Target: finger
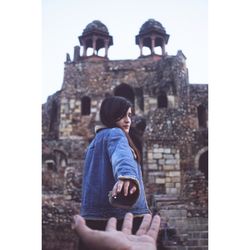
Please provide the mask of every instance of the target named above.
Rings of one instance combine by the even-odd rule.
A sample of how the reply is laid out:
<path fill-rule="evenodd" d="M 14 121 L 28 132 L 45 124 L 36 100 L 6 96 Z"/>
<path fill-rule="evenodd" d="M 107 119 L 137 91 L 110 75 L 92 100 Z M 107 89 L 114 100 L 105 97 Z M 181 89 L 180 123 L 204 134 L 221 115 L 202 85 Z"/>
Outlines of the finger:
<path fill-rule="evenodd" d="M 119 180 L 117 183 L 117 193 L 120 193 L 124 184 L 124 181 L 123 180 Z"/>
<path fill-rule="evenodd" d="M 159 232 L 160 227 L 160 223 L 161 219 L 159 215 L 155 215 L 153 218 L 152 222 L 149 229 L 147 233 L 147 235 L 151 236 L 154 240 L 156 240 Z"/>
<path fill-rule="evenodd" d="M 133 185 L 131 189 L 130 190 L 130 194 L 133 194 L 137 189 L 136 185 Z"/>
<path fill-rule="evenodd" d="M 146 216 L 145 214 L 142 222 L 136 234 L 137 235 L 139 236 L 142 235 L 146 234 L 150 225 L 152 217 L 151 214 L 146 214 Z"/>
<path fill-rule="evenodd" d="M 122 232 L 126 234 L 131 234 L 132 230 L 133 222 L 133 214 L 131 213 L 126 213 L 126 215 L 125 215 L 122 227 Z"/>
<path fill-rule="evenodd" d="M 94 231 L 92 230 L 88 227 L 87 226 L 85 221 L 84 218 L 83 219 L 80 215 L 76 215 L 73 217 L 74 223 L 72 225 L 72 229 L 76 232 L 78 236 L 81 236 L 79 237 L 84 240 Z"/>
<path fill-rule="evenodd" d="M 128 195 L 128 191 L 130 183 L 130 181 L 128 180 L 126 181 L 124 181 L 124 196 L 127 196 Z"/>
<path fill-rule="evenodd" d="M 113 185 L 112 193 L 112 197 L 114 197 L 117 193 L 117 187 L 118 183 L 115 183 L 114 187 Z"/>
<path fill-rule="evenodd" d="M 81 216 L 77 215 L 75 216 L 74 217 L 74 223 L 73 228 L 81 240 L 82 241 L 91 248 L 88 249 L 102 249 L 103 241 L 99 239 L 105 239 L 106 236 L 104 231 L 94 230 L 91 229 L 87 226 L 85 221 Z"/>
<path fill-rule="evenodd" d="M 117 192 L 118 194 L 121 190 L 123 186 L 124 181 L 120 180 L 118 180 L 115 184 L 112 190 L 112 195 L 113 197 L 117 195 Z"/>
<path fill-rule="evenodd" d="M 84 217 L 83 219 L 80 215 L 77 215 L 73 216 L 73 221 L 71 226 L 72 228 L 72 230 L 77 230 L 79 228 L 84 227 L 85 229 L 86 223 Z"/>
<path fill-rule="evenodd" d="M 113 217 L 112 217 L 108 220 L 105 231 L 116 231 L 117 219 Z"/>

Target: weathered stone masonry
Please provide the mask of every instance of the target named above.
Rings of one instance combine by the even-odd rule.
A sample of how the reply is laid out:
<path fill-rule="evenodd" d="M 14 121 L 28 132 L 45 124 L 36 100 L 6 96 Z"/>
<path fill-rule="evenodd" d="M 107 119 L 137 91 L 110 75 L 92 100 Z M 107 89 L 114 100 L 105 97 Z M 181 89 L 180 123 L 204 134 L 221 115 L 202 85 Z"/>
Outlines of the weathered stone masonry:
<path fill-rule="evenodd" d="M 107 27 L 99 21 L 94 21 L 85 28 L 79 39 L 80 44 L 83 48 L 82 55 L 80 46 L 75 46 L 73 61 L 67 53 L 65 65 L 62 89 L 48 97 L 47 101 L 42 107 L 43 114 L 42 119 L 42 160 L 43 206 L 42 210 L 43 240 L 43 250 L 69 249 L 77 249 L 77 240 L 70 228 L 71 217 L 74 213 L 79 213 L 84 155 L 87 146 L 94 136 L 94 127 L 100 123 L 98 112 L 102 101 L 108 95 L 120 95 L 129 99 L 134 106 L 133 126 L 131 130 L 131 135 L 143 156 L 143 172 L 147 198 L 153 212 L 158 212 L 162 217 L 161 231 L 157 249 L 207 249 L 208 173 L 208 130 L 207 126 L 208 100 L 208 86 L 204 84 L 190 84 L 188 78 L 188 71 L 182 51 L 178 51 L 176 55 L 168 55 L 165 49 L 169 36 L 162 25 L 153 19 L 149 19 L 142 26 L 136 38 L 136 42 L 140 49 L 140 56 L 134 60 L 108 60 L 108 48 L 113 45 L 113 40 L 108 31 Z M 157 45 L 161 47 L 162 54 L 156 54 L 154 49 Z M 144 55 L 143 47 L 150 48 L 150 54 Z M 100 50 L 104 50 L 104 56 L 99 55 Z"/>

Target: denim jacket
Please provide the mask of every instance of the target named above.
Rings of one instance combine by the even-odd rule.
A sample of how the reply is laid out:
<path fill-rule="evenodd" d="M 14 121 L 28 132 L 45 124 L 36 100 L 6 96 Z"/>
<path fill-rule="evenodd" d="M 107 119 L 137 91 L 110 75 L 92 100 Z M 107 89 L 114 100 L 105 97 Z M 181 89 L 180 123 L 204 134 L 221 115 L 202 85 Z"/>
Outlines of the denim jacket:
<path fill-rule="evenodd" d="M 134 155 L 130 147 L 126 136 L 122 129 L 118 128 L 105 128 L 98 132 L 88 148 L 86 154 L 83 179 L 82 188 L 82 192 L 81 215 L 87 219 L 107 219 L 111 217 L 124 218 L 126 212 L 130 212 L 134 214 L 134 216 L 148 214 L 146 213 L 151 213 L 148 207 L 146 199 L 142 177 L 141 167 L 135 159 Z M 108 192 L 112 190 L 114 183 L 123 178 L 133 179 L 139 186 L 139 197 L 134 205 L 130 208 L 117 208 L 112 206 L 109 202 Z"/>

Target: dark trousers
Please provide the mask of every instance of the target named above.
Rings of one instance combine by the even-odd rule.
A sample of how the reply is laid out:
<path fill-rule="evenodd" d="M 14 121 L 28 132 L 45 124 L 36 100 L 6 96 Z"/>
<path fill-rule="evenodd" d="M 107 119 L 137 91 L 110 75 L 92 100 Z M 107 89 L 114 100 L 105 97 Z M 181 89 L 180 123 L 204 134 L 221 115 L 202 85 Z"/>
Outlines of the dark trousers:
<path fill-rule="evenodd" d="M 107 222 L 107 220 L 86 220 L 86 225 L 92 229 L 98 230 L 105 231 L 106 226 Z M 143 217 L 134 217 L 133 222 L 132 234 L 135 234 L 138 230 L 140 226 L 143 219 Z M 79 239 L 78 248 L 78 250 L 91 250 Z M 121 230 L 123 222 L 123 219 L 118 219 L 117 222 L 117 230 Z"/>

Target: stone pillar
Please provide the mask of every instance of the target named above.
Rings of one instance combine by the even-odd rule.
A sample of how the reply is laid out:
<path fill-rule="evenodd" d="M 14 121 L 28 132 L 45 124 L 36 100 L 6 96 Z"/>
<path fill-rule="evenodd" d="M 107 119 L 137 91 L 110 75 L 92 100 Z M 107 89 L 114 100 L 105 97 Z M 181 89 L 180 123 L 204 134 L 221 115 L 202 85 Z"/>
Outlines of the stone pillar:
<path fill-rule="evenodd" d="M 154 50 L 155 44 L 155 36 L 151 36 L 151 45 L 152 49 L 151 50 L 151 54 L 155 54 Z"/>
<path fill-rule="evenodd" d="M 105 57 L 109 56 L 108 55 L 108 44 L 109 40 L 107 39 L 105 39 Z"/>
<path fill-rule="evenodd" d="M 96 54 L 95 53 L 96 47 L 96 43 L 97 37 L 95 36 L 94 35 L 92 44 L 93 48 L 93 54 L 92 55 Z"/>
<path fill-rule="evenodd" d="M 69 63 L 71 62 L 70 56 L 67 52 L 66 57 L 66 62 Z"/>
<path fill-rule="evenodd" d="M 163 38 L 162 41 L 162 55 L 165 55 L 165 43 Z"/>
<path fill-rule="evenodd" d="M 80 57 L 80 47 L 79 46 L 75 46 L 74 49 L 74 57 L 73 61 L 75 62 L 79 61 Z"/>
<path fill-rule="evenodd" d="M 142 53 L 143 44 L 141 38 L 139 43 L 140 51 L 140 56 L 144 55 Z"/>
<path fill-rule="evenodd" d="M 83 48 L 84 50 L 83 53 L 84 58 L 87 54 L 86 41 L 84 39 L 83 44 Z"/>

